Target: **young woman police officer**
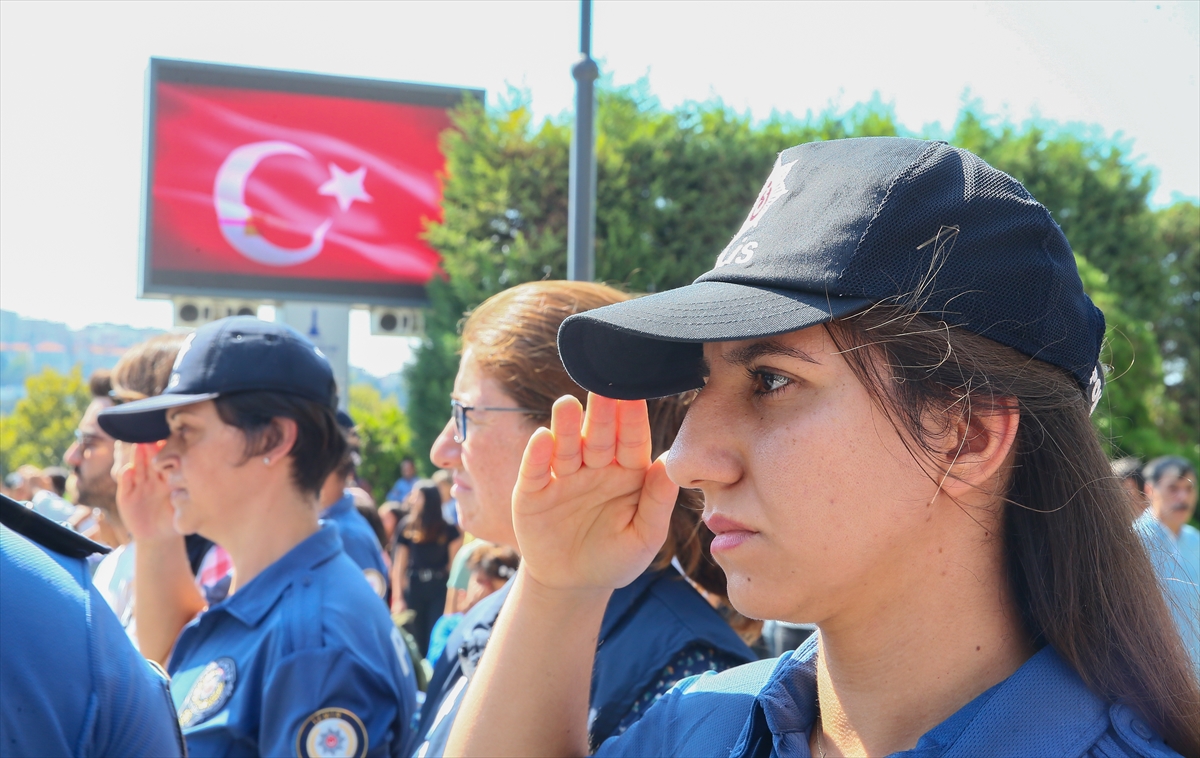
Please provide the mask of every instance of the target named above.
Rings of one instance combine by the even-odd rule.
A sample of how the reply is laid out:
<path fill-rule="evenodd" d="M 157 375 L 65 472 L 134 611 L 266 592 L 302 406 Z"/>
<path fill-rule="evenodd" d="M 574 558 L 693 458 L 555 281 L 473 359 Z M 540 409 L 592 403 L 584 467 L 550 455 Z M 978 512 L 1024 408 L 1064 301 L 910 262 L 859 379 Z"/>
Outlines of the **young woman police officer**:
<path fill-rule="evenodd" d="M 1084 293 L 1069 245 L 1050 215 L 1019 183 L 963 150 L 911 139 L 871 138 L 800 145 L 782 153 L 743 226 L 710 270 L 690 286 L 574 315 L 559 330 L 559 351 L 572 378 L 594 393 L 585 412 L 573 397 L 556 402 L 551 425 L 530 438 L 513 495 L 513 525 L 524 561 L 455 721 L 447 752 L 454 755 L 585 754 L 588 686 L 595 640 L 609 595 L 641 573 L 663 541 L 678 486 L 703 490 L 713 554 L 727 573 L 730 599 L 747 616 L 816 623 L 819 630 L 793 654 L 683 681 L 629 730 L 601 745 L 598 755 L 872 756 L 1033 755 L 1200 755 L 1200 694 L 1183 649 L 1089 419 L 1102 390 L 1103 317 Z M 652 463 L 644 400 L 701 387 L 669 454 Z"/>

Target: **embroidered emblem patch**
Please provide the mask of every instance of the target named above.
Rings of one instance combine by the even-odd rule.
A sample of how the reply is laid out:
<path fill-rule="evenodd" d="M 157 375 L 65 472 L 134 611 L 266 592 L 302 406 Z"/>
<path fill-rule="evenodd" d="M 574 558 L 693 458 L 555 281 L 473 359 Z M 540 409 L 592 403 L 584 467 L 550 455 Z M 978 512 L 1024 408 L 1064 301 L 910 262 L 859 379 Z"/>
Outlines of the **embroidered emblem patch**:
<path fill-rule="evenodd" d="M 748 216 L 736 235 L 735 240 L 741 236 L 750 229 L 754 228 L 767 209 L 779 199 L 787 194 L 788 190 L 785 181 L 797 161 L 782 164 L 781 156 L 777 160 L 770 175 L 765 183 Z"/>
<path fill-rule="evenodd" d="M 378 570 L 371 568 L 362 569 L 364 576 L 374 592 L 382 599 L 386 593 L 386 582 L 383 576 Z"/>
<path fill-rule="evenodd" d="M 362 758 L 367 755 L 368 739 L 363 722 L 353 713 L 343 708 L 325 708 L 313 713 L 302 725 L 297 738 L 296 750 L 298 758 Z"/>
<path fill-rule="evenodd" d="M 189 727 L 203 721 L 220 710 L 227 702 L 233 693 L 237 679 L 236 664 L 231 658 L 221 657 L 209 663 L 193 683 L 185 697 L 179 712 L 179 722 L 182 727 Z"/>

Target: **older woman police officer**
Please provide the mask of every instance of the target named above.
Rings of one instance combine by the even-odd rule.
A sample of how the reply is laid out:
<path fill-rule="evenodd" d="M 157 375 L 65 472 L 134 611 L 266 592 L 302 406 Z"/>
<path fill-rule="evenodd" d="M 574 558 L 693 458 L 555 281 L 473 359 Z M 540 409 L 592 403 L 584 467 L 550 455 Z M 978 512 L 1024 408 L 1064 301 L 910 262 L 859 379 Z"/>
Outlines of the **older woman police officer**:
<path fill-rule="evenodd" d="M 299 332 L 245 316 L 216 321 L 193 332 L 180 351 L 164 394 L 108 409 L 100 418 L 101 426 L 117 439 L 138 443 L 166 440 L 153 459 L 169 487 L 176 532 L 201 534 L 227 549 L 233 563 L 233 581 L 228 598 L 207 609 L 182 630 L 168 663 L 173 695 L 190 753 L 197 756 L 233 754 L 351 756 L 395 754 L 405 739 L 415 704 L 415 683 L 410 660 L 382 604 L 345 553 L 336 529 L 318 523 L 318 492 L 344 453 L 346 442 L 336 422 L 336 388 L 328 361 Z"/>

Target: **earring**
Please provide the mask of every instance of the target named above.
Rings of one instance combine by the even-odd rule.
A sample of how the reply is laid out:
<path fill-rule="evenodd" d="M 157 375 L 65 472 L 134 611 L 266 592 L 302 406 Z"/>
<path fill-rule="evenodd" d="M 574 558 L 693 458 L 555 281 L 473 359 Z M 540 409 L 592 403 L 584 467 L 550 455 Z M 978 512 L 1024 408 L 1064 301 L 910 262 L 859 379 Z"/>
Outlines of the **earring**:
<path fill-rule="evenodd" d="M 264 457 L 263 460 L 264 465 L 270 465 L 270 457 Z"/>

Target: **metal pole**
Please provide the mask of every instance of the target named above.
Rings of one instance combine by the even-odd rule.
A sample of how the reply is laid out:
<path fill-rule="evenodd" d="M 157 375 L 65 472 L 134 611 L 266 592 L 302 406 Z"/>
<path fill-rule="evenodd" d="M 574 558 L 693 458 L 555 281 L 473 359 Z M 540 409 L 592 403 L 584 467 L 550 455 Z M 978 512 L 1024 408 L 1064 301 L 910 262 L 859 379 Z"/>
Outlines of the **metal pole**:
<path fill-rule="evenodd" d="M 598 66 L 591 57 L 591 0 L 581 0 L 581 58 L 571 69 L 577 84 L 575 128 L 571 139 L 568 234 L 568 280 L 591 281 L 595 277 L 594 254 L 596 175 L 594 148 L 595 108 L 594 82 L 598 76 Z"/>

